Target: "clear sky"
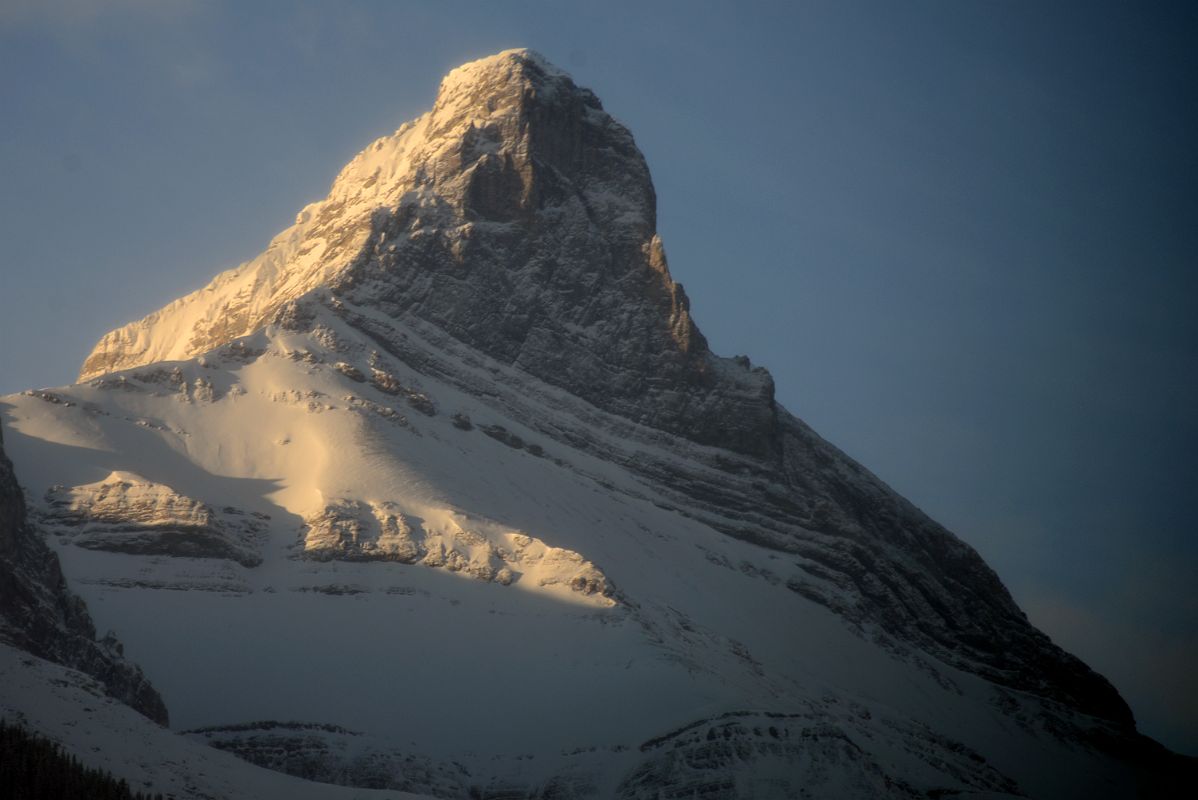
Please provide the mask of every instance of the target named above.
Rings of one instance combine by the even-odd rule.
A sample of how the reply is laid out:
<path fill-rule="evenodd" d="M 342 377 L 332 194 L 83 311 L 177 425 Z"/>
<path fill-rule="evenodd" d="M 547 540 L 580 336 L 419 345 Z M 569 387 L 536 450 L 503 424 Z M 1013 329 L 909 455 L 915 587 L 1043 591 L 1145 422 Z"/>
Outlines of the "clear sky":
<path fill-rule="evenodd" d="M 655 175 L 662 233 L 674 276 L 686 285 L 697 321 L 720 354 L 746 353 L 774 373 L 781 402 L 981 551 L 1038 625 L 1116 682 L 1148 733 L 1177 749 L 1198 755 L 1198 540 L 1193 511 L 1198 483 L 1198 5 L 1011 2 L 855 3 L 179 2 L 140 0 L 0 0 L 0 391 L 69 383 L 94 340 L 257 254 L 305 203 L 323 197 L 334 175 L 357 150 L 431 106 L 440 76 L 462 62 L 511 47 L 532 46 L 593 89 L 636 136 Z"/>

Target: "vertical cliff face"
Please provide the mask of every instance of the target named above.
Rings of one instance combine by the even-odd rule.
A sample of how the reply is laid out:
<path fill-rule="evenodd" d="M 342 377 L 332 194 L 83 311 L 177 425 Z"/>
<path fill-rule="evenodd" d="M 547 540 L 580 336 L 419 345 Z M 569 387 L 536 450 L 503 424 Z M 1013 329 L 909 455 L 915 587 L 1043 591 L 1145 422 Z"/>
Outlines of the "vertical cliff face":
<path fill-rule="evenodd" d="M 119 642 L 109 637 L 97 641 L 95 630 L 84 603 L 68 589 L 56 555 L 44 544 L 28 520 L 23 495 L 0 438 L 0 640 L 40 657 L 84 672 L 100 680 L 110 695 L 126 703 L 160 724 L 167 725 L 167 709 L 157 692 L 136 666 L 124 660 Z"/>
<path fill-rule="evenodd" d="M 672 279 L 656 226 L 656 200 L 648 168 L 629 131 L 605 112 L 597 97 L 533 53 L 515 51 L 458 68 L 445 79 L 433 111 L 429 142 L 435 142 L 399 205 L 377 215 L 367 246 L 356 261 L 332 282 L 333 291 L 348 303 L 378 309 L 392 317 L 416 316 L 489 356 L 564 389 L 602 409 L 697 442 L 764 457 L 773 452 L 775 427 L 772 378 L 745 362 L 715 357 L 694 322 L 684 288 Z"/>

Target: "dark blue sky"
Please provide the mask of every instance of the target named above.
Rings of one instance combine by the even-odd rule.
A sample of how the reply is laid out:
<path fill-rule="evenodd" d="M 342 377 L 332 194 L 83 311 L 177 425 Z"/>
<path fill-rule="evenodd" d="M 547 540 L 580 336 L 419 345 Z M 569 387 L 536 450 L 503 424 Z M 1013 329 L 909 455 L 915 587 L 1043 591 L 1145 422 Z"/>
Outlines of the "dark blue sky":
<path fill-rule="evenodd" d="M 95 339 L 257 254 L 306 202 L 323 197 L 335 173 L 358 149 L 431 106 L 440 76 L 461 62 L 519 45 L 536 48 L 594 90 L 637 137 L 657 181 L 662 232 L 674 276 L 687 285 L 696 317 L 717 353 L 747 353 L 774 373 L 781 402 L 983 552 L 1036 623 L 1117 683 L 1148 733 L 1179 749 L 1198 754 L 1198 542 L 1190 506 L 1198 495 L 1198 80 L 1198 6 L 1191 4 L 946 3 L 594 3 L 153 3 L 148 0 L 0 2 L 0 392 L 69 382 Z"/>

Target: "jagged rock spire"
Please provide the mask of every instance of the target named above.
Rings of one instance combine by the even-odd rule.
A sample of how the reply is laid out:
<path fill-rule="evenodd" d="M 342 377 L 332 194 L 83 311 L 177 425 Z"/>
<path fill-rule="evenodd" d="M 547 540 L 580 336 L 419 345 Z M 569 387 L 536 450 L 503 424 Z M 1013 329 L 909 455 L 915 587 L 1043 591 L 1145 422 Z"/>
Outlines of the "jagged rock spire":
<path fill-rule="evenodd" d="M 700 442 L 759 456 L 770 456 L 775 424 L 772 378 L 742 362 L 715 358 L 692 320 L 684 288 L 672 279 L 656 229 L 655 194 L 647 166 L 629 131 L 606 112 L 596 96 L 530 50 L 510 50 L 460 67 L 445 77 L 432 111 L 364 149 L 339 175 L 326 200 L 304 208 L 293 227 L 278 236 L 263 255 L 143 320 L 107 334 L 84 363 L 79 379 L 151 362 L 195 356 L 269 324 L 284 305 L 330 288 L 340 301 L 430 323 L 486 354 L 567 390 L 605 410 Z"/>

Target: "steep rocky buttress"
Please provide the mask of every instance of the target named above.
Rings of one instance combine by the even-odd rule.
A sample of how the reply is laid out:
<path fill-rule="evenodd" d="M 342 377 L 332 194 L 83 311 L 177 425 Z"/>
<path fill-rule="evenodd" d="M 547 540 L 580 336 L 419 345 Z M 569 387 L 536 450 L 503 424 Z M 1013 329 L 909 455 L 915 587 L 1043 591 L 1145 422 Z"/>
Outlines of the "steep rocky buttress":
<path fill-rule="evenodd" d="M 42 658 L 84 672 L 99 680 L 111 696 L 126 703 L 163 726 L 168 723 L 167 710 L 161 698 L 139 668 L 124 659 L 120 643 L 110 636 L 98 640 L 85 604 L 68 589 L 56 555 L 46 546 L 27 518 L 24 498 L 0 437 L 0 640 Z"/>

